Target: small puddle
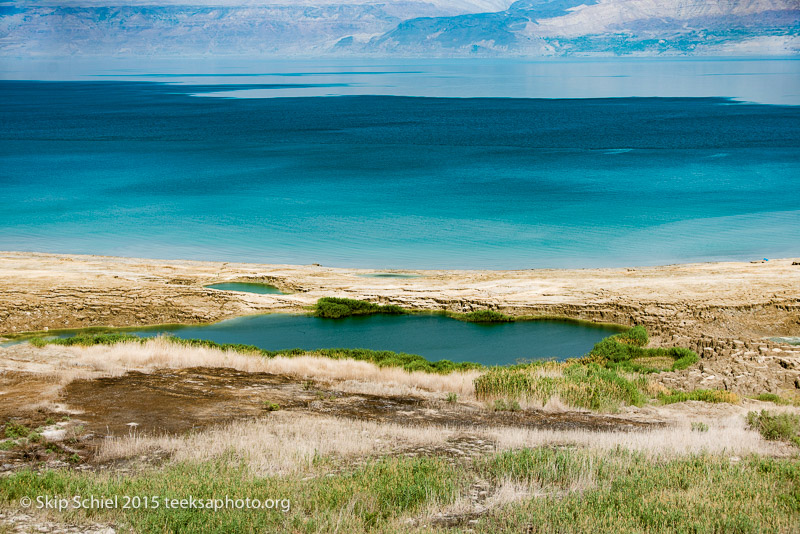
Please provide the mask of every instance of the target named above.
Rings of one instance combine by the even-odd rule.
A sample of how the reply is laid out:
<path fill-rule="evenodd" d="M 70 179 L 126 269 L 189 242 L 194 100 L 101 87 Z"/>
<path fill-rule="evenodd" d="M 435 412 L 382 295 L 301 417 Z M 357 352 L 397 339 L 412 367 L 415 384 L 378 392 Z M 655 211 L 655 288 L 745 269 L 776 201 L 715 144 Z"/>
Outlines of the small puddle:
<path fill-rule="evenodd" d="M 510 323 L 483 324 L 463 322 L 438 314 L 380 315 L 327 319 L 307 315 L 270 314 L 236 318 L 209 325 L 167 325 L 126 331 L 147 337 L 168 333 L 184 339 L 202 339 L 222 343 L 253 345 L 268 350 L 277 350 L 298 348 L 309 351 L 326 348 L 357 348 L 394 351 L 420 355 L 431 361 L 446 359 L 457 362 L 469 361 L 490 365 L 504 365 L 516 363 L 521 360 L 562 359 L 583 356 L 601 339 L 619 332 L 618 328 L 606 325 L 593 325 L 560 321 L 522 321 Z"/>
<path fill-rule="evenodd" d="M 371 278 L 377 278 L 400 279 L 409 279 L 420 278 L 423 276 L 418 274 L 394 273 L 370 273 L 366 274 L 362 274 L 356 275 L 360 277 Z"/>
<path fill-rule="evenodd" d="M 800 346 L 800 337 L 770 337 L 769 340 L 780 343 L 785 343 L 791 345 Z"/>
<path fill-rule="evenodd" d="M 212 284 L 204 286 L 204 287 L 217 290 L 243 292 L 258 294 L 286 294 L 274 286 L 262 283 L 240 282 L 227 282 L 223 283 Z"/>

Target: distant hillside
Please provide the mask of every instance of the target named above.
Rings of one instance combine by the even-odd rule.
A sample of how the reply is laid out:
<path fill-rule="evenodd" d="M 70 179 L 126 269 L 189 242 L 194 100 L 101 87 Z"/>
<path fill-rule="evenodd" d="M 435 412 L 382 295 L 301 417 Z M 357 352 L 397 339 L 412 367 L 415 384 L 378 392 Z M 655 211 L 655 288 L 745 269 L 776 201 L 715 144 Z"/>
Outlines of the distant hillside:
<path fill-rule="evenodd" d="M 748 54 L 780 55 L 800 53 L 800 2 L 796 0 L 520 0 L 512 4 L 507 0 L 317 0 L 136 0 L 118 6 L 112 0 L 24 0 L 16 2 L 0 1 L 0 55 L 202 55 L 219 54 L 286 55 L 333 54 L 433 56 L 498 55 L 528 56 L 580 54 L 631 55 Z"/>
<path fill-rule="evenodd" d="M 551 55 L 586 54 L 641 55 L 714 53 L 788 54 L 800 51 L 800 3 L 794 0 L 521 0 L 502 12 L 431 18 L 417 18 L 402 22 L 394 29 L 366 44 L 364 49 L 416 54 L 434 53 L 447 54 L 516 54 Z"/>

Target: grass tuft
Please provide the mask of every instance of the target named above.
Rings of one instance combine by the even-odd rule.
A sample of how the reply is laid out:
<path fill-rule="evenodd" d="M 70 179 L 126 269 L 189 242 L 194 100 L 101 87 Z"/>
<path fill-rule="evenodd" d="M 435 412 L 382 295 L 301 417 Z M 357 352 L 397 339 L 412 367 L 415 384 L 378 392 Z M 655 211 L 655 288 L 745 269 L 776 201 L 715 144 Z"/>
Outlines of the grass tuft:
<path fill-rule="evenodd" d="M 463 313 L 448 313 L 448 316 L 463 322 L 484 323 L 496 323 L 513 322 L 517 320 L 515 317 L 492 310 L 478 310 L 473 312 Z"/>
<path fill-rule="evenodd" d="M 771 402 L 778 405 L 789 405 L 800 406 L 800 402 L 796 399 L 788 399 L 772 393 L 762 393 L 752 398 L 757 400 L 767 402 Z"/>
<path fill-rule="evenodd" d="M 711 403 L 728 403 L 735 404 L 739 402 L 739 398 L 737 394 L 729 391 L 721 390 L 712 390 L 701 389 L 689 392 L 677 392 L 673 391 L 669 393 L 662 393 L 658 395 L 658 399 L 664 404 L 670 404 L 689 401 L 699 401 Z"/>
<path fill-rule="evenodd" d="M 587 364 L 571 363 L 537 362 L 531 364 L 507 367 L 496 367 L 475 379 L 474 384 L 477 398 L 488 400 L 497 397 L 535 401 L 543 405 L 556 396 L 560 401 L 572 407 L 584 408 L 601 411 L 617 411 L 622 404 L 640 406 L 648 400 L 642 391 L 646 386 L 646 381 L 640 377 L 632 379 L 593 363 Z"/>

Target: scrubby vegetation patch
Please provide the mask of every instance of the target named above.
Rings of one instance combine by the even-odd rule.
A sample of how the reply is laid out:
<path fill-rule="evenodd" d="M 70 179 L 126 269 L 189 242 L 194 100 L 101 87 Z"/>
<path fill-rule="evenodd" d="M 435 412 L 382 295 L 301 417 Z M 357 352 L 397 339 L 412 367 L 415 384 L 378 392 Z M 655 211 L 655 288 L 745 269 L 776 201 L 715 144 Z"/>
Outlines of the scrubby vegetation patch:
<path fill-rule="evenodd" d="M 781 441 L 785 441 L 800 447 L 800 415 L 791 413 L 774 413 L 764 410 L 760 412 L 749 412 L 747 416 L 747 422 L 750 427 L 758 431 L 766 440 Z"/>

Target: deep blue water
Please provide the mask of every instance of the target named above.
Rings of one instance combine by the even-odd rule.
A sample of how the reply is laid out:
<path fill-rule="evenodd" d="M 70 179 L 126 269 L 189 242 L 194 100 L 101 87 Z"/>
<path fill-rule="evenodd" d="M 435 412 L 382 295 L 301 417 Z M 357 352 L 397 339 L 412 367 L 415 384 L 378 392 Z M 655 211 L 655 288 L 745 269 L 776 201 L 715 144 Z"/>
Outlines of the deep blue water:
<path fill-rule="evenodd" d="M 169 85 L 128 81 L 0 82 L 0 249 L 278 263 L 321 263 L 325 265 L 379 268 L 512 268 L 613 266 L 800 256 L 800 107 L 735 102 L 721 98 L 604 98 L 594 99 L 420 98 L 385 96 L 346 96 L 323 98 L 230 99 L 190 96 L 220 90 L 220 85 Z"/>
<path fill-rule="evenodd" d="M 269 350 L 300 348 L 308 350 L 324 348 L 362 348 L 419 354 L 432 361 L 443 359 L 477 362 L 489 365 L 502 365 L 515 363 L 519 360 L 550 358 L 561 360 L 584 355 L 600 340 L 620 330 L 607 327 L 546 321 L 487 324 L 466 323 L 438 315 L 413 315 L 403 316 L 381 315 L 354 317 L 333 320 L 301 315 L 272 314 L 237 318 L 206 326 L 163 327 L 135 332 L 146 337 L 168 332 L 184 339 L 205 339 L 221 343 L 237 343 L 254 345 Z"/>

